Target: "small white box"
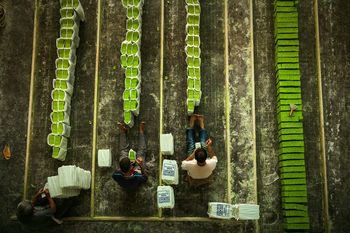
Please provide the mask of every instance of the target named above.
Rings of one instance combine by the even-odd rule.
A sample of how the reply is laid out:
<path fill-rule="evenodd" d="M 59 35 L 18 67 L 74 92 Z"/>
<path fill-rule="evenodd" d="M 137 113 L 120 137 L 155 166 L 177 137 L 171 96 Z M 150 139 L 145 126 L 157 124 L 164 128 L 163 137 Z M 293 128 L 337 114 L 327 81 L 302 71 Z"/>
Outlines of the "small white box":
<path fill-rule="evenodd" d="M 164 134 L 160 135 L 160 149 L 162 154 L 165 155 L 173 155 L 174 153 L 174 140 L 172 135 L 171 133 L 169 134 Z"/>
<path fill-rule="evenodd" d="M 162 179 L 165 184 L 173 185 L 177 185 L 179 181 L 179 177 L 178 166 L 176 160 L 169 160 L 165 159 L 163 160 L 162 173 Z"/>
<path fill-rule="evenodd" d="M 110 149 L 99 149 L 98 152 L 98 166 L 101 167 L 111 167 L 112 163 L 112 158 L 111 154 Z"/>
<path fill-rule="evenodd" d="M 173 208 L 175 204 L 174 193 L 174 191 L 172 187 L 170 186 L 158 186 L 157 191 L 157 200 L 158 208 Z"/>

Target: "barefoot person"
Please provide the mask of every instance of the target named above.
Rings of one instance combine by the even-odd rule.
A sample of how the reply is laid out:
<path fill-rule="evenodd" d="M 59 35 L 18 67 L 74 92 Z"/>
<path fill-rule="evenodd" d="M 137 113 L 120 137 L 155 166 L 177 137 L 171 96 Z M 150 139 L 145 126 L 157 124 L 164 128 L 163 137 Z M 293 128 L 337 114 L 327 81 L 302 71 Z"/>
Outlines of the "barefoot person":
<path fill-rule="evenodd" d="M 217 162 L 217 158 L 213 150 L 212 145 L 212 140 L 208 138 L 208 135 L 204 125 L 204 116 L 193 114 L 190 119 L 190 126 L 186 131 L 187 157 L 182 163 L 181 168 L 187 171 L 187 180 L 189 181 L 190 185 L 197 186 L 208 183 L 210 182 L 210 178 L 214 169 L 215 169 Z M 195 149 L 195 131 L 194 126 L 196 121 L 198 121 L 200 129 L 199 132 L 199 137 L 200 147 Z"/>
<path fill-rule="evenodd" d="M 127 129 L 125 125 L 121 123 L 118 123 L 120 131 L 120 141 L 121 155 L 119 161 L 119 166 L 121 168 L 115 171 L 112 176 L 113 178 L 119 185 L 127 190 L 136 190 L 139 186 L 147 181 L 147 176 L 145 173 L 145 167 L 146 145 L 145 137 L 144 132 L 145 123 L 141 121 L 139 128 L 139 147 L 137 153 L 137 157 L 135 162 L 131 161 L 128 156 L 130 147 L 127 138 Z"/>

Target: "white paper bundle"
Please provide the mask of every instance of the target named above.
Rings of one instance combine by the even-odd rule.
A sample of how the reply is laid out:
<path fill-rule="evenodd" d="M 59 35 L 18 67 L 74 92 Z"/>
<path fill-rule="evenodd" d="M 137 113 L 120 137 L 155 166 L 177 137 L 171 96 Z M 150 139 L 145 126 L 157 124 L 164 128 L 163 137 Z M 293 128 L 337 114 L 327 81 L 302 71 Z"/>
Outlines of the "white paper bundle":
<path fill-rule="evenodd" d="M 77 174 L 77 167 L 74 165 L 71 165 L 67 166 L 63 166 L 58 168 L 58 172 L 59 182 L 61 188 L 80 188 L 79 184 L 79 180 Z"/>
<path fill-rule="evenodd" d="M 98 166 L 101 167 L 111 167 L 112 163 L 112 158 L 111 153 L 109 149 L 101 149 L 99 150 L 98 151 Z"/>
<path fill-rule="evenodd" d="M 83 189 L 90 189 L 91 179 L 91 172 L 89 171 L 87 171 L 78 167 L 77 168 L 77 175 L 79 183 L 79 187 Z"/>
<path fill-rule="evenodd" d="M 253 204 L 236 204 L 238 205 L 233 205 L 233 217 L 238 220 L 255 220 L 259 219 L 259 205 Z"/>
<path fill-rule="evenodd" d="M 209 202 L 208 207 L 208 212 L 207 212 L 210 218 L 226 219 L 230 219 L 233 218 L 232 209 L 233 211 L 232 205 L 227 203 L 211 202 Z"/>
<path fill-rule="evenodd" d="M 174 153 L 174 140 L 172 135 L 171 133 L 169 134 L 164 134 L 160 135 L 160 145 L 161 153 L 164 155 L 173 155 Z"/>
<path fill-rule="evenodd" d="M 52 198 L 67 198 L 75 196 L 77 196 L 80 194 L 80 190 L 78 189 L 65 188 L 61 188 L 59 182 L 59 177 L 57 176 L 52 176 L 47 178 L 47 185 L 44 186 L 48 188 L 48 189 Z"/>
<path fill-rule="evenodd" d="M 58 176 L 52 176 L 47 178 L 47 187 L 50 193 L 50 196 L 54 198 L 55 197 L 61 197 L 63 194 L 63 192 L 59 184 L 59 180 Z"/>
<path fill-rule="evenodd" d="M 165 184 L 173 185 L 177 185 L 179 181 L 179 177 L 178 166 L 176 160 L 169 160 L 165 159 L 163 160 L 162 173 L 162 179 Z"/>
<path fill-rule="evenodd" d="M 158 186 L 157 191 L 157 200 L 158 208 L 173 208 L 175 204 L 174 193 L 173 188 L 170 186 Z"/>

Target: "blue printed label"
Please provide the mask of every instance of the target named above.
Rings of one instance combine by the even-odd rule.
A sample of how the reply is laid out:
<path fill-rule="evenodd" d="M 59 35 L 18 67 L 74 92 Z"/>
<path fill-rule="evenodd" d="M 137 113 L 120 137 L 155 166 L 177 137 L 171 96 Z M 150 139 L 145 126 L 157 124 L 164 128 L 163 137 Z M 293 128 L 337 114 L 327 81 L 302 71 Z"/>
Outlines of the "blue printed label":
<path fill-rule="evenodd" d="M 158 202 L 161 203 L 170 203 L 170 194 L 167 192 L 159 192 L 158 195 Z"/>
<path fill-rule="evenodd" d="M 171 165 L 166 165 L 164 166 L 163 175 L 166 176 L 175 176 L 175 167 Z"/>
<path fill-rule="evenodd" d="M 216 215 L 218 216 L 225 217 L 230 217 L 229 212 L 230 214 L 230 207 L 231 206 L 227 205 L 218 204 L 217 207 L 217 211 Z"/>

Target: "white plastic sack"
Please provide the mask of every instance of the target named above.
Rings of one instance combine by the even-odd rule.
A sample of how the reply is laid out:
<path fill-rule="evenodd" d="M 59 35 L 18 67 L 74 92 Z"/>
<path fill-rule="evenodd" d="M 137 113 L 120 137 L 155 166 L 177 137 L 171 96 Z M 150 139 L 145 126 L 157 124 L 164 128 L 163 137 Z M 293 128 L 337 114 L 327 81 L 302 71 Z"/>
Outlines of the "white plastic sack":
<path fill-rule="evenodd" d="M 173 208 L 175 204 L 174 192 L 172 187 L 170 186 L 158 186 L 157 191 L 157 200 L 158 208 Z"/>
<path fill-rule="evenodd" d="M 226 219 L 230 219 L 233 218 L 233 212 L 232 214 L 233 209 L 231 204 L 225 203 L 213 202 L 209 202 L 208 207 L 208 212 L 207 212 L 210 218 Z"/>
<path fill-rule="evenodd" d="M 111 149 L 99 149 L 98 152 L 98 166 L 101 167 L 111 167 L 112 163 L 112 156 L 110 150 Z"/>
<path fill-rule="evenodd" d="M 164 134 L 160 135 L 160 145 L 161 153 L 164 155 L 173 155 L 174 153 L 174 140 L 172 135 L 171 133 L 169 134 Z"/>
<path fill-rule="evenodd" d="M 253 204 L 235 204 L 237 205 L 233 205 L 233 217 L 238 220 L 255 220 L 259 219 L 259 205 Z"/>
<path fill-rule="evenodd" d="M 175 160 L 169 160 L 165 159 L 163 160 L 162 173 L 162 179 L 165 184 L 173 185 L 177 185 L 179 181 L 179 175 L 177 161 Z"/>

